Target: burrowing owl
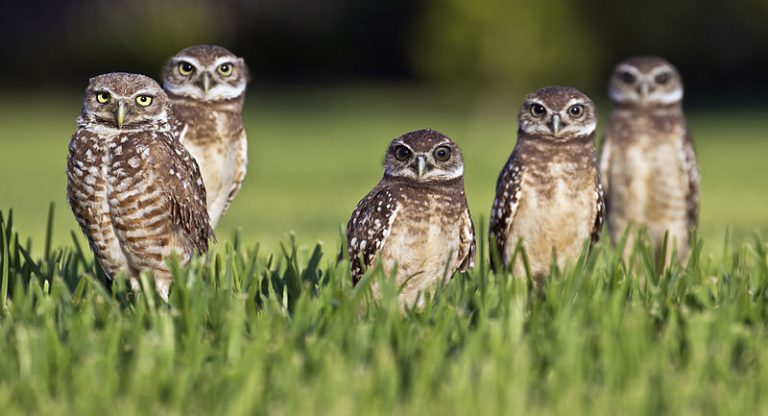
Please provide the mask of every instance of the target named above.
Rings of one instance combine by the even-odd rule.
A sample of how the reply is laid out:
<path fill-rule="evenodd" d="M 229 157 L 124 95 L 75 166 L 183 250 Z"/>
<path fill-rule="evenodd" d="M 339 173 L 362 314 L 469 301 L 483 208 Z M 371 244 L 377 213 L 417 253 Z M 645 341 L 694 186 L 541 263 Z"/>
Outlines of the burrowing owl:
<path fill-rule="evenodd" d="M 577 89 L 566 87 L 544 87 L 527 96 L 519 113 L 519 128 L 516 146 L 498 178 L 496 196 L 492 208 L 489 233 L 491 250 L 497 250 L 503 266 L 510 266 L 519 241 L 527 256 L 532 277 L 538 281 L 548 275 L 554 254 L 559 267 L 578 256 L 588 238 L 593 245 L 598 239 L 602 226 L 604 211 L 603 195 L 596 164 L 595 151 L 596 112 L 592 101 Z M 525 276 L 524 264 L 519 254 L 512 268 L 517 277 Z"/>
<path fill-rule="evenodd" d="M 214 228 L 240 189 L 246 173 L 247 159 L 247 141 L 242 118 L 242 110 L 249 73 L 244 61 L 223 47 L 207 45 L 199 45 L 184 49 L 171 58 L 165 67 L 163 75 L 164 87 L 173 104 L 174 121 L 173 126 L 175 134 L 193 156 L 200 167 L 207 192 L 207 205 L 211 223 Z"/>
<path fill-rule="evenodd" d="M 447 281 L 456 270 L 465 271 L 473 266 L 475 251 L 474 229 L 464 191 L 462 156 L 458 147 L 450 138 L 434 130 L 419 130 L 404 135 L 392 141 L 386 154 L 384 176 L 368 195 L 358 203 L 347 225 L 347 238 L 353 276 L 356 282 L 365 268 L 370 267 L 379 260 L 388 276 L 396 269 L 396 285 L 402 289 L 399 299 L 401 307 L 423 306 L 423 292 L 434 292 L 438 284 Z M 374 295 L 379 289 L 373 284 Z M 360 264 L 361 257 L 365 265 Z"/>
<path fill-rule="evenodd" d="M 86 90 L 82 112 L 77 121 L 78 127 L 70 142 L 67 172 L 68 181 L 67 192 L 70 205 L 101 267 L 110 278 L 121 272 L 130 278 L 133 288 L 137 287 L 136 275 L 144 269 L 153 272 L 158 293 L 167 300 L 171 277 L 164 258 L 175 254 L 184 265 L 194 253 L 206 253 L 212 233 L 205 206 L 205 190 L 198 167 L 192 157 L 173 135 L 168 120 L 170 105 L 167 96 L 155 81 L 143 75 L 123 73 L 111 73 L 92 78 Z"/>
<path fill-rule="evenodd" d="M 637 57 L 626 60 L 617 66 L 610 80 L 610 95 L 614 108 L 606 128 L 600 163 L 601 177 L 606 188 L 609 228 L 614 242 L 632 225 L 645 226 L 658 251 L 666 232 L 669 231 L 670 241 L 676 242 L 680 261 L 685 258 L 690 246 L 689 233 L 697 224 L 699 178 L 692 140 L 682 108 L 683 87 L 678 71 L 668 62 L 658 57 Z M 630 238 L 635 234 L 630 228 Z M 632 247 L 632 239 L 627 246 Z"/>

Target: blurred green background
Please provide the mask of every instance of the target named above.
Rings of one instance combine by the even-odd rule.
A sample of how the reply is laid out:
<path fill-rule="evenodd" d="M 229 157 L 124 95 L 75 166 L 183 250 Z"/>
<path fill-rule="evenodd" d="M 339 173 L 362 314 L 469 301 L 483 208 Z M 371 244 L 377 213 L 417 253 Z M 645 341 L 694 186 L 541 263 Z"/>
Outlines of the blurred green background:
<path fill-rule="evenodd" d="M 0 209 L 14 208 L 18 229 L 41 245 L 49 201 L 56 202 L 55 243 L 68 242 L 70 230 L 77 230 L 64 198 L 66 151 L 88 77 L 104 72 L 131 71 L 157 77 L 164 61 L 178 50 L 195 43 L 219 43 L 247 59 L 253 75 L 245 107 L 250 163 L 245 186 L 216 231 L 221 241 L 239 229 L 247 244 L 261 243 L 270 252 L 293 231 L 304 246 L 322 239 L 330 251 L 338 247 L 340 228 L 357 202 L 381 178 L 383 153 L 390 139 L 408 131 L 429 126 L 455 138 L 465 153 L 467 193 L 476 224 L 487 219 L 497 174 L 515 143 L 517 109 L 524 94 L 548 83 L 578 86 L 597 101 L 603 121 L 611 110 L 604 91 L 607 77 L 616 61 L 635 54 L 662 54 L 678 66 L 686 83 L 686 106 L 698 150 L 703 181 L 701 233 L 710 252 L 717 251 L 728 228 L 738 241 L 768 230 L 768 193 L 765 185 L 768 130 L 768 2 L 763 0 L 713 1 L 650 1 L 627 4 L 605 0 L 517 2 L 496 0 L 284 1 L 113 1 L 77 0 L 68 2 L 36 1 L 0 5 L 0 176 Z"/>

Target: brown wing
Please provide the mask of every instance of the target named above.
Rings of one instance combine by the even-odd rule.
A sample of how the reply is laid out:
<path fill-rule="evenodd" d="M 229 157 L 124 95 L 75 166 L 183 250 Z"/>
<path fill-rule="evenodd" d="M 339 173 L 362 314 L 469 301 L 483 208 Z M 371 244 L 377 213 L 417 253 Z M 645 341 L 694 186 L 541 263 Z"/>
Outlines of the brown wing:
<path fill-rule="evenodd" d="M 353 280 L 357 283 L 366 268 L 371 267 L 374 263 L 378 252 L 385 242 L 397 215 L 400 205 L 388 188 L 378 185 L 369 194 L 358 203 L 347 225 L 347 231 L 348 253 L 350 258 Z M 340 259 L 344 258 L 342 252 Z"/>
<path fill-rule="evenodd" d="M 179 111 L 178 106 L 172 105 L 168 117 L 168 121 L 171 127 L 171 131 L 173 136 L 183 143 L 185 134 L 188 128 L 186 123 L 182 119 L 179 115 Z"/>
<path fill-rule="evenodd" d="M 596 214 L 595 219 L 591 233 L 591 246 L 597 243 L 599 240 L 605 217 L 606 210 L 605 201 L 602 184 L 600 182 L 600 178 L 599 175 L 596 179 L 596 186 L 595 190 L 596 196 Z"/>
<path fill-rule="evenodd" d="M 194 249 L 199 253 L 205 253 L 208 249 L 208 241 L 214 238 L 213 230 L 210 226 L 206 205 L 206 193 L 198 165 L 183 145 L 170 134 L 158 133 L 150 148 L 151 162 L 156 170 L 155 174 L 163 178 L 164 194 L 173 224 L 181 229 L 185 237 L 191 242 Z"/>
<path fill-rule="evenodd" d="M 88 237 L 94 251 L 98 251 L 98 247 L 93 247 L 93 243 L 89 231 L 88 225 L 97 222 L 96 214 L 91 210 L 87 209 L 86 202 L 94 198 L 95 189 L 86 182 L 86 177 L 90 168 L 97 168 L 96 162 L 87 163 L 86 153 L 90 150 L 89 155 L 93 158 L 93 151 L 88 137 L 91 133 L 86 132 L 84 129 L 78 129 L 72 137 L 69 146 L 69 154 L 67 160 L 67 199 L 75 217 L 82 229 L 84 234 Z M 99 184 L 100 190 L 103 190 L 103 184 Z M 99 159 L 102 156 L 98 154 Z"/>
<path fill-rule="evenodd" d="M 248 160 L 247 153 L 247 137 L 244 129 L 241 125 L 238 140 L 239 147 L 235 156 L 233 182 L 228 195 L 227 201 L 222 211 L 222 215 L 227 212 L 230 204 L 235 197 L 239 192 L 246 174 Z"/>
<path fill-rule="evenodd" d="M 602 190 L 606 195 L 608 193 L 611 153 L 611 141 L 609 137 L 609 132 L 606 132 L 602 145 L 600 155 L 599 172 L 599 180 L 602 186 Z M 607 212 L 607 207 L 604 207 L 604 212 Z M 605 205 L 605 200 L 602 204 Z"/>
<path fill-rule="evenodd" d="M 497 249 L 500 254 L 504 252 L 507 238 L 510 232 L 511 228 L 519 202 L 520 196 L 520 189 L 522 181 L 523 169 L 517 159 L 517 149 L 515 149 L 500 174 L 497 183 L 496 196 L 493 205 L 490 217 L 489 230 L 489 250 Z"/>
<path fill-rule="evenodd" d="M 67 198 L 72 211 L 100 265 L 107 275 L 113 277 L 118 270 L 127 268 L 126 263 L 120 263 L 108 253 L 119 251 L 119 246 L 112 227 L 107 206 L 107 199 L 104 181 L 100 178 L 102 153 L 101 140 L 92 132 L 79 128 L 71 138 L 67 163 Z"/>
<path fill-rule="evenodd" d="M 688 181 L 688 191 L 686 195 L 687 215 L 688 227 L 691 231 L 697 227 L 698 222 L 700 191 L 700 178 L 697 163 L 695 150 L 693 145 L 693 141 L 690 132 L 686 131 L 686 135 L 684 139 L 683 147 L 681 156 L 684 173 Z"/>
<path fill-rule="evenodd" d="M 464 272 L 474 267 L 474 263 L 476 252 L 476 245 L 475 230 L 468 206 L 462 218 L 462 227 L 460 237 L 460 247 L 459 258 L 463 259 L 458 270 Z"/>

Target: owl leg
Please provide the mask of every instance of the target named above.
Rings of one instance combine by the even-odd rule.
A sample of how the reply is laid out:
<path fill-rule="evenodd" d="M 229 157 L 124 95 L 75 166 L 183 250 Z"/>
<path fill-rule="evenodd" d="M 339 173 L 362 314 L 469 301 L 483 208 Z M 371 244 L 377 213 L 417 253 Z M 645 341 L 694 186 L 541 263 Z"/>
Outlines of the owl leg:
<path fill-rule="evenodd" d="M 681 229 L 677 230 L 676 234 L 678 254 L 678 259 L 682 265 L 687 259 L 690 252 L 691 245 L 691 241 L 693 237 L 692 232 L 686 227 L 681 227 Z"/>
<path fill-rule="evenodd" d="M 418 311 L 424 310 L 426 303 L 426 297 L 425 292 L 419 292 L 415 295 L 415 299 L 412 295 L 409 299 L 403 299 L 400 304 L 401 312 L 404 312 L 408 308 L 413 308 Z"/>
<path fill-rule="evenodd" d="M 614 248 L 620 245 L 623 240 L 624 244 L 621 255 L 626 265 L 630 265 L 631 256 L 634 251 L 634 249 L 640 229 L 633 222 L 614 215 L 612 218 L 609 216 L 610 235 Z"/>
<path fill-rule="evenodd" d="M 684 264 L 687 259 L 688 259 L 688 255 L 690 251 L 690 238 L 687 236 L 685 236 L 678 240 L 677 251 L 678 255 L 678 259 L 681 264 Z"/>
<path fill-rule="evenodd" d="M 167 302 L 169 298 L 170 287 L 173 281 L 173 277 L 169 270 L 160 270 L 156 269 L 151 271 L 156 291 L 163 300 Z M 129 277 L 129 283 L 133 292 L 138 293 L 142 292 L 142 286 L 140 280 L 135 276 Z"/>
<path fill-rule="evenodd" d="M 167 302 L 168 300 L 170 287 L 173 280 L 172 274 L 167 266 L 161 261 L 146 261 L 138 267 L 138 270 L 150 271 L 155 285 L 155 289 L 162 299 Z M 142 288 L 140 280 L 136 276 L 138 276 L 138 272 L 132 277 L 130 279 L 130 284 L 133 291 L 137 292 L 141 292 Z M 149 259 L 148 256 L 145 260 Z"/>
<path fill-rule="evenodd" d="M 664 235 L 667 231 L 666 230 L 658 236 L 654 236 L 657 249 L 657 257 L 664 256 L 664 267 L 667 268 L 672 260 L 672 255 L 673 251 L 677 251 L 677 261 L 682 264 L 686 261 L 689 250 L 689 240 L 688 231 L 684 229 L 673 229 L 668 230 L 668 237 L 666 252 L 661 253 L 664 240 Z"/>
<path fill-rule="evenodd" d="M 171 285 L 173 281 L 172 275 L 168 272 L 155 272 L 154 276 L 155 286 L 156 290 L 159 295 L 164 301 L 168 302 L 170 289 Z"/>
<path fill-rule="evenodd" d="M 130 277 L 129 279 L 129 283 L 132 291 L 136 293 L 141 292 L 141 284 L 139 280 L 135 277 Z"/>

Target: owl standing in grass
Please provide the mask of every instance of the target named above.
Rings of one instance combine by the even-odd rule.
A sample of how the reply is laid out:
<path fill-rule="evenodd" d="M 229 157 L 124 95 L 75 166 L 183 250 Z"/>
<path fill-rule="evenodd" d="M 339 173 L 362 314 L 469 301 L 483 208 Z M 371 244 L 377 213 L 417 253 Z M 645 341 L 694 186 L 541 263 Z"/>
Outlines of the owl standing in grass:
<path fill-rule="evenodd" d="M 465 271 L 473 266 L 475 253 L 475 234 L 464 190 L 462 155 L 457 145 L 447 136 L 432 130 L 418 130 L 404 135 L 392 141 L 386 153 L 384 178 L 357 205 L 347 225 L 348 250 L 354 281 L 358 281 L 365 269 L 380 262 L 387 276 L 396 271 L 396 286 L 401 289 L 399 297 L 401 308 L 423 307 L 425 293 L 433 293 L 439 284 L 446 282 L 455 271 Z M 374 282 L 373 291 L 376 296 L 379 290 Z"/>
<path fill-rule="evenodd" d="M 198 167 L 193 158 L 174 136 L 169 122 L 170 102 L 160 86 L 153 80 L 143 75 L 123 73 L 111 73 L 92 78 L 86 90 L 82 111 L 77 121 L 78 127 L 69 144 L 67 197 L 72 210 L 104 272 L 111 278 L 120 273 L 130 278 L 134 290 L 139 287 L 136 277 L 143 270 L 152 272 L 158 293 L 167 300 L 172 278 L 165 259 L 175 255 L 182 264 L 186 264 L 194 253 L 205 253 L 213 236 L 205 206 L 206 193 Z"/>
<path fill-rule="evenodd" d="M 679 260 L 684 262 L 691 245 L 691 233 L 697 225 L 699 197 L 699 177 L 692 139 L 682 107 L 683 85 L 678 71 L 666 60 L 656 57 L 635 57 L 619 63 L 610 79 L 610 95 L 614 108 L 606 128 L 600 163 L 601 176 L 606 188 L 609 227 L 613 241 L 618 241 L 629 226 L 628 248 L 632 247 L 636 226 L 646 228 L 659 256 L 667 257 L 667 253 L 660 253 L 665 234 L 669 233 L 670 247 L 676 243 Z"/>
<path fill-rule="evenodd" d="M 247 140 L 242 117 L 242 111 L 249 74 L 244 61 L 223 47 L 208 45 L 199 45 L 184 49 L 171 58 L 165 67 L 163 74 L 164 87 L 173 105 L 173 126 L 175 134 L 193 156 L 199 165 L 207 192 L 207 204 L 211 225 L 215 226 L 241 188 L 246 173 L 247 161 Z"/>
<path fill-rule="evenodd" d="M 595 147 L 596 112 L 592 101 L 577 89 L 566 87 L 545 87 L 526 96 L 519 114 L 518 142 L 498 178 L 496 194 L 491 214 L 489 235 L 493 266 L 511 267 L 516 277 L 525 277 L 526 273 L 521 255 L 516 255 L 518 243 L 526 253 L 531 276 L 538 283 L 549 274 L 554 255 L 559 267 L 578 257 L 586 242 L 593 244 L 598 240 L 604 217 L 603 195 L 596 164 Z"/>

